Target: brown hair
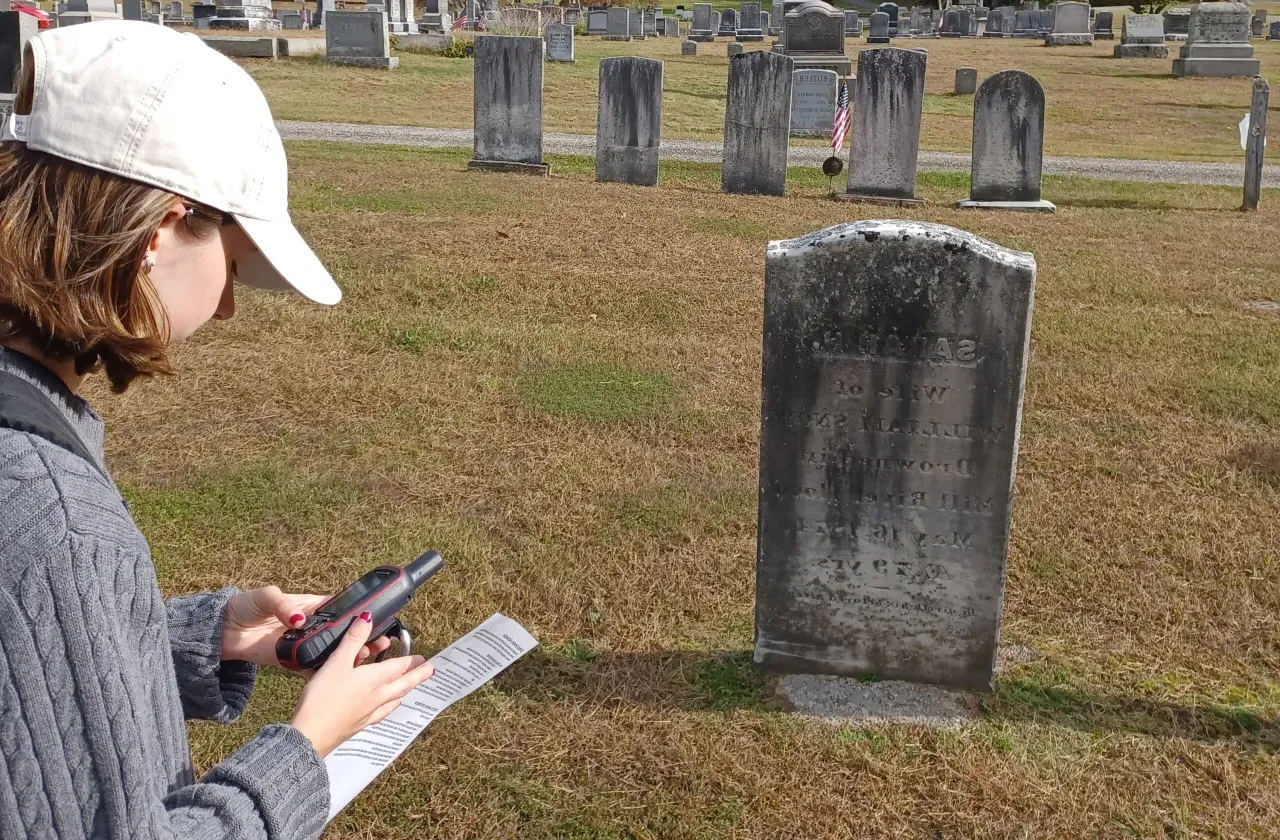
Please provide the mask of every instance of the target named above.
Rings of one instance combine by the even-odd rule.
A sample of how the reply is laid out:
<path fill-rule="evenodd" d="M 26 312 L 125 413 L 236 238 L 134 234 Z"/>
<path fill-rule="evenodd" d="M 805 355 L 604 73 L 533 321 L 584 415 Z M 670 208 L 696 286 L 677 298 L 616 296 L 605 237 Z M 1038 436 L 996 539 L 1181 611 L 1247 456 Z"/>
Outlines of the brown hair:
<path fill-rule="evenodd" d="M 123 392 L 136 377 L 172 373 L 168 355 L 169 325 L 162 303 L 143 266 L 148 246 L 168 211 L 187 201 L 169 192 L 27 148 L 22 142 L 0 143 L 0 344 L 24 338 L 53 359 L 73 359 L 79 375 L 103 368 L 115 393 Z M 34 88 L 33 64 L 29 50 L 16 79 L 15 113 L 30 114 Z M 200 240 L 212 236 L 221 223 L 221 214 L 198 206 L 187 218 L 187 228 Z"/>

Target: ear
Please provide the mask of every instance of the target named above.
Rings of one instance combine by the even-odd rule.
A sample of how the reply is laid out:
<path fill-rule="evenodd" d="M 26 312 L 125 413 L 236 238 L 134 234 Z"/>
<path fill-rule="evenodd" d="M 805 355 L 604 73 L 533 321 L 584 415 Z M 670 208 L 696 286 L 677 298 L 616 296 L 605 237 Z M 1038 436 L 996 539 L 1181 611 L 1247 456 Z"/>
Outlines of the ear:
<path fill-rule="evenodd" d="M 176 204 L 167 211 L 160 224 L 149 241 L 146 253 L 146 259 L 154 265 L 157 260 L 157 255 L 163 243 L 173 238 L 176 234 L 176 227 L 184 221 L 187 215 L 186 209 L 180 204 Z"/>

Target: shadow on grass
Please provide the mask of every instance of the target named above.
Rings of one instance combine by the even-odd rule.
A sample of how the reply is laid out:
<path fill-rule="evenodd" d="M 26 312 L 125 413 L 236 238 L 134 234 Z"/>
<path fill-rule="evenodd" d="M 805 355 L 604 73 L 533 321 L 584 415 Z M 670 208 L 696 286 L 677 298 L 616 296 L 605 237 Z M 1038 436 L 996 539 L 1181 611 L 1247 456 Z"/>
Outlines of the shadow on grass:
<path fill-rule="evenodd" d="M 775 697 L 776 678 L 755 667 L 750 651 L 723 651 L 592 653 L 589 642 L 570 640 L 557 648 L 538 650 L 498 680 L 500 690 L 540 702 L 572 701 L 606 707 L 637 705 L 661 710 L 782 712 L 787 706 Z M 1280 718 L 1259 714 L 1244 707 L 1211 703 L 1199 704 L 1108 696 L 1070 686 L 1048 685 L 1034 673 L 997 677 L 995 694 L 981 701 L 987 720 L 1062 726 L 1093 733 L 1126 732 L 1157 738 L 1180 738 L 1204 742 L 1237 741 L 1273 750 L 1280 749 Z"/>

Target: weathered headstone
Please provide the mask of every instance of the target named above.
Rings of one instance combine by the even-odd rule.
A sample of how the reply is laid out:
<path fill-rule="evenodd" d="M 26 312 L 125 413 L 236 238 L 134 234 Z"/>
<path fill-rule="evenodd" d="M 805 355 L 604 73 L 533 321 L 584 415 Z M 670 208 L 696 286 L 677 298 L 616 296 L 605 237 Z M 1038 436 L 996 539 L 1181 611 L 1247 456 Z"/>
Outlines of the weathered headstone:
<path fill-rule="evenodd" d="M 168 4 L 167 19 L 172 20 L 175 24 L 180 24 L 184 17 L 184 8 L 182 3 L 175 0 Z"/>
<path fill-rule="evenodd" d="M 1273 41 L 1280 40 L 1280 21 L 1277 21 L 1270 24 L 1267 40 Z"/>
<path fill-rule="evenodd" d="M 941 37 L 946 38 L 951 38 L 960 37 L 967 34 L 967 28 L 964 24 L 960 9 L 950 8 L 945 11 L 942 18 Z"/>
<path fill-rule="evenodd" d="M 1187 43 L 1180 49 L 1179 57 L 1173 60 L 1172 70 L 1174 77 L 1252 77 L 1259 73 L 1260 61 L 1253 57 L 1254 51 L 1249 41 L 1249 6 L 1240 2 L 1200 2 L 1192 8 Z"/>
<path fill-rule="evenodd" d="M 1089 28 L 1089 3 L 1072 0 L 1055 3 L 1053 7 L 1053 31 L 1045 36 L 1045 46 L 1088 45 L 1093 44 L 1093 35 Z"/>
<path fill-rule="evenodd" d="M 1113 13 L 1108 11 L 1100 11 L 1095 13 L 1093 25 L 1093 33 L 1095 40 L 1114 40 L 1115 36 L 1113 28 Z"/>
<path fill-rule="evenodd" d="M 885 13 L 889 19 L 888 31 L 891 37 L 898 35 L 899 8 L 897 4 L 892 2 L 885 2 L 877 6 L 876 11 Z"/>
<path fill-rule="evenodd" d="M 642 22 L 643 32 L 646 37 L 658 37 L 657 16 L 657 9 L 648 8 L 643 10 L 642 15 Z"/>
<path fill-rule="evenodd" d="M 736 40 L 743 42 L 749 42 L 762 41 L 764 37 L 764 31 L 761 17 L 762 11 L 760 2 L 743 2 L 740 7 L 741 11 L 741 18 L 737 29 Z"/>
<path fill-rule="evenodd" d="M 771 14 L 768 12 L 762 11 L 760 16 L 762 29 L 767 33 L 771 33 Z"/>
<path fill-rule="evenodd" d="M 661 61 L 643 58 L 604 58 L 600 64 L 597 132 L 596 137 L 596 180 L 647 186 L 657 186 L 661 127 L 663 66 Z"/>
<path fill-rule="evenodd" d="M 890 43 L 890 24 L 889 17 L 886 13 L 877 11 L 870 16 L 870 26 L 867 41 L 870 44 L 886 44 Z"/>
<path fill-rule="evenodd" d="M 727 45 L 727 53 L 728 57 L 733 57 L 741 55 L 744 53 L 744 48 L 740 42 L 736 41 Z"/>
<path fill-rule="evenodd" d="M 1044 89 L 1032 75 L 1021 71 L 1009 70 L 997 73 L 984 81 L 975 98 L 971 166 L 971 193 L 968 201 L 958 202 L 960 207 L 1054 212 L 1055 206 L 1041 197 L 1045 101 Z"/>
<path fill-rule="evenodd" d="M 1251 22 L 1251 36 L 1257 38 L 1262 37 L 1265 30 L 1268 13 L 1265 8 L 1259 8 L 1254 10 Z"/>
<path fill-rule="evenodd" d="M 1191 9 L 1186 7 L 1165 9 L 1163 13 L 1165 37 L 1167 41 L 1187 40 L 1189 32 Z"/>
<path fill-rule="evenodd" d="M 16 11 L 2 11 L 0 15 L 0 94 L 15 94 L 14 85 L 14 78 L 22 63 L 26 44 L 38 34 L 38 23 L 36 18 Z"/>
<path fill-rule="evenodd" d="M 708 42 L 714 40 L 716 27 L 713 18 L 714 12 L 710 3 L 694 3 L 694 17 L 689 34 L 689 39 L 696 42 Z"/>
<path fill-rule="evenodd" d="M 608 9 L 588 9 L 586 14 L 587 24 L 586 32 L 590 35 L 603 35 L 607 34 Z"/>
<path fill-rule="evenodd" d="M 271 0 L 218 0 L 216 4 L 218 8 L 216 16 L 210 20 L 210 28 L 253 31 L 278 31 L 281 27 L 280 22 L 274 19 Z"/>
<path fill-rule="evenodd" d="M 388 30 L 392 35 L 407 34 L 418 34 L 418 27 L 415 15 L 415 5 L 414 0 L 386 0 L 388 16 Z"/>
<path fill-rule="evenodd" d="M 690 40 L 686 40 L 682 42 L 681 51 L 682 56 L 697 56 L 697 42 Z"/>
<path fill-rule="evenodd" d="M 954 95 L 973 95 L 977 88 L 977 72 L 976 68 L 972 68 L 963 67 L 957 69 L 955 74 Z"/>
<path fill-rule="evenodd" d="M 143 21 L 143 5 L 142 0 L 122 0 L 121 7 L 122 20 Z"/>
<path fill-rule="evenodd" d="M 1269 94 L 1269 82 L 1261 77 L 1254 77 L 1252 84 L 1252 95 L 1249 127 L 1246 142 L 1245 173 L 1243 203 L 1241 209 L 1247 211 L 1257 211 L 1263 178 Z"/>
<path fill-rule="evenodd" d="M 725 122 L 722 173 L 722 192 L 736 194 L 785 195 L 792 82 L 794 65 L 790 57 L 771 52 L 758 51 L 733 59 L 730 64 Z"/>
<path fill-rule="evenodd" d="M 1051 9 L 1047 10 L 1040 10 L 1036 13 L 1038 22 L 1039 31 L 1042 36 L 1046 36 L 1052 33 L 1054 29 L 1054 10 Z"/>
<path fill-rule="evenodd" d="M 785 12 L 782 0 L 773 0 L 770 11 L 769 26 L 769 34 L 776 37 L 781 34 L 781 29 Z"/>
<path fill-rule="evenodd" d="M 927 54 L 921 51 L 893 48 L 859 52 L 854 97 L 852 139 L 845 199 L 895 204 L 921 204 L 914 194 Z"/>
<path fill-rule="evenodd" d="M 304 28 L 303 17 L 301 13 L 297 12 L 285 13 L 281 18 L 282 28 L 286 30 L 300 30 Z"/>
<path fill-rule="evenodd" d="M 1004 18 L 1005 12 L 1001 9 L 997 8 L 992 10 L 988 16 L 986 23 L 986 27 L 983 33 L 983 37 L 1006 37 L 1008 33 L 1005 30 L 1005 23 Z"/>
<path fill-rule="evenodd" d="M 574 27 L 565 24 L 552 23 L 546 26 L 544 32 L 546 43 L 546 60 L 554 62 L 575 63 Z"/>
<path fill-rule="evenodd" d="M 105 20 L 121 19 L 121 15 L 116 10 L 114 0 L 68 0 L 63 11 L 58 14 L 56 23 L 58 27 Z M 278 27 L 279 23 L 272 21 Z"/>
<path fill-rule="evenodd" d="M 866 676 L 991 692 L 1000 624 L 1035 277 L 1035 258 L 944 225 L 892 220 L 847 223 L 796 239 L 770 243 L 766 254 L 754 662 L 771 671 Z"/>
<path fill-rule="evenodd" d="M 855 10 L 843 10 L 844 20 L 844 32 L 846 37 L 861 37 L 861 24 L 859 12 Z"/>
<path fill-rule="evenodd" d="M 1015 13 L 1013 37 L 1018 38 L 1034 38 L 1039 37 L 1038 18 L 1038 12 L 1033 10 L 1020 10 Z"/>
<path fill-rule="evenodd" d="M 1114 47 L 1113 52 L 1114 58 L 1152 58 L 1167 59 L 1169 54 L 1165 41 L 1163 27 L 1163 18 L 1156 14 L 1131 14 L 1121 17 L 1121 43 Z"/>
<path fill-rule="evenodd" d="M 736 33 L 738 28 L 738 13 L 736 8 L 727 8 L 722 10 L 719 17 L 718 36 L 723 37 L 736 37 Z"/>
<path fill-rule="evenodd" d="M 390 44 L 385 12 L 343 12 L 331 11 L 325 13 L 326 53 L 320 61 L 334 64 L 391 69 L 398 67 L 400 59 L 390 56 Z"/>
<path fill-rule="evenodd" d="M 468 168 L 545 175 L 550 170 L 543 160 L 543 40 L 538 37 L 508 36 L 482 36 L 475 39 L 474 74 L 474 152 Z"/>
<path fill-rule="evenodd" d="M 912 6 L 908 27 L 909 34 L 914 35 L 918 35 L 921 29 L 923 15 L 919 6 Z"/>
<path fill-rule="evenodd" d="M 607 31 L 602 40 L 613 41 L 628 41 L 632 40 L 630 27 L 632 14 L 628 7 L 614 7 L 608 8 L 607 17 Z"/>
<path fill-rule="evenodd" d="M 629 19 L 628 26 L 631 40 L 646 40 L 643 24 L 643 16 L 641 10 L 633 7 L 629 11 Z"/>
<path fill-rule="evenodd" d="M 790 132 L 791 136 L 814 137 L 830 137 L 833 131 L 835 110 L 838 92 L 839 76 L 835 71 L 818 69 L 803 69 L 794 71 L 791 105 Z"/>
<path fill-rule="evenodd" d="M 850 60 L 845 53 L 844 14 L 822 0 L 801 0 L 792 5 L 790 0 L 785 0 L 789 9 L 786 13 L 784 23 L 784 34 L 774 50 L 792 58 L 797 69 L 831 69 L 843 75 L 849 75 L 852 68 Z"/>

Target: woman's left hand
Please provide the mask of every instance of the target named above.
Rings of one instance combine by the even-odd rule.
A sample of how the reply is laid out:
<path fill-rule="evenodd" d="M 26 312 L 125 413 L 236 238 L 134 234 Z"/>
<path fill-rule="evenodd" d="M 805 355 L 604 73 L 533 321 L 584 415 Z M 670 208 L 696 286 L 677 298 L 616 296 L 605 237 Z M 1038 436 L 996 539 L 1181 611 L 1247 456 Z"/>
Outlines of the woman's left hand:
<path fill-rule="evenodd" d="M 261 665 L 279 665 L 275 652 L 276 642 L 286 629 L 296 629 L 302 627 L 310 613 L 328 600 L 329 596 L 305 594 L 285 594 L 277 586 L 238 592 L 228 600 L 224 618 L 221 647 L 221 659 L 246 661 Z M 361 651 L 359 661 L 380 653 L 391 645 L 389 638 L 383 637 L 369 642 Z"/>

